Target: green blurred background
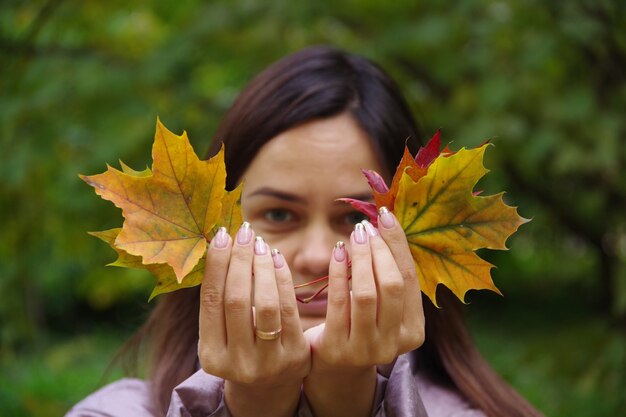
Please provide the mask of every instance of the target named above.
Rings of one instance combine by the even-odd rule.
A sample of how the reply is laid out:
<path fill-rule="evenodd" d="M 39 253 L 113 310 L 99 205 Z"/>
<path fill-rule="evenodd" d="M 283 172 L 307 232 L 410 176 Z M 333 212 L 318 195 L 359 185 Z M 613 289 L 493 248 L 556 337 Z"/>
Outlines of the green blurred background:
<path fill-rule="evenodd" d="M 146 316 L 153 278 L 140 272 L 104 267 L 116 257 L 109 247 L 85 233 L 121 225 L 121 215 L 112 205 L 99 199 L 76 175 L 98 173 L 120 158 L 138 170 L 150 164 L 150 150 L 157 114 L 175 133 L 186 129 L 198 153 L 204 155 L 217 124 L 241 87 L 262 68 L 285 54 L 313 44 L 331 44 L 368 56 L 383 65 L 400 83 L 419 121 L 429 134 L 441 127 L 445 141 L 453 141 L 452 147 L 475 146 L 490 138 L 496 146 L 488 151 L 486 164 L 492 171 L 481 186 L 488 192 L 507 190 L 508 201 L 533 220 L 508 241 L 512 251 L 480 253 L 499 267 L 492 274 L 504 297 L 485 292 L 470 292 L 467 307 L 476 341 L 487 358 L 507 380 L 549 416 L 617 416 L 626 409 L 626 140 L 626 2 L 597 0 L 564 2 L 531 0 L 401 1 L 201 1 L 197 0 L 161 1 L 5 1 L 0 8 L 0 416 L 58 416 L 104 381 L 102 375 L 119 345 Z M 120 376 L 117 369 L 107 380 Z"/>

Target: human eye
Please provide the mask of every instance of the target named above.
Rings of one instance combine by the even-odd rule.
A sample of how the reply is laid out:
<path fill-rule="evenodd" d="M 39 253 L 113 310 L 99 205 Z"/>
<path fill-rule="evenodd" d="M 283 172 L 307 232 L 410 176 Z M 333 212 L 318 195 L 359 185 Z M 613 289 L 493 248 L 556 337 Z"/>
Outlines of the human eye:
<path fill-rule="evenodd" d="M 294 220 L 294 215 L 289 210 L 281 209 L 271 209 L 265 211 L 264 215 L 264 219 L 270 222 L 275 223 L 286 223 Z"/>
<path fill-rule="evenodd" d="M 343 223 L 350 226 L 353 226 L 360 222 L 364 220 L 369 220 L 368 216 L 358 211 L 354 211 L 347 213 L 343 218 Z"/>

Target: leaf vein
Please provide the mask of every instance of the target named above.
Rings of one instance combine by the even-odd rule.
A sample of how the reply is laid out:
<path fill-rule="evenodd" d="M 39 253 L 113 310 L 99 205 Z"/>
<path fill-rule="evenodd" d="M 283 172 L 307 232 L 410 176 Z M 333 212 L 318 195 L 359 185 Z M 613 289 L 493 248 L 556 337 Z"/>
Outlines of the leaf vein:
<path fill-rule="evenodd" d="M 174 179 L 180 192 L 180 195 L 184 202 L 184 203 L 188 210 L 192 219 L 194 222 L 198 231 L 202 232 L 191 208 L 185 196 L 183 188 L 181 183 L 178 178 L 168 146 L 164 139 L 165 146 L 165 150 L 169 164 L 173 174 Z M 185 151 L 185 170 L 187 166 L 187 156 Z"/>
<path fill-rule="evenodd" d="M 124 196 L 110 189 L 110 193 L 116 195 L 121 198 L 125 200 L 130 204 L 135 206 L 142 210 L 143 210 L 167 222 L 183 229 L 192 233 L 195 233 L 195 231 L 175 222 L 172 220 L 164 217 L 155 211 L 149 209 L 141 205 L 137 201 L 132 200 L 128 197 L 128 193 L 124 184 L 120 179 L 116 177 L 121 187 L 124 192 Z"/>
<path fill-rule="evenodd" d="M 475 154 L 472 158 L 468 160 L 466 164 L 458 169 L 458 170 L 437 192 L 433 197 L 429 199 L 426 203 L 416 215 L 413 220 L 405 230 L 408 230 L 424 213 L 428 208 L 434 204 L 437 200 L 452 184 L 461 174 L 474 160 L 480 154 Z M 437 172 L 436 170 L 431 181 L 429 187 L 434 184 Z M 439 169 L 438 164 L 435 164 L 435 169 Z M 429 194 L 430 196 L 430 189 Z"/>
<path fill-rule="evenodd" d="M 435 250 L 427 246 L 420 244 L 416 242 L 409 242 L 409 244 L 423 250 L 428 253 L 446 260 L 450 263 L 457 266 L 460 269 L 477 278 L 481 278 L 475 274 L 464 265 L 447 256 L 442 253 Z"/>

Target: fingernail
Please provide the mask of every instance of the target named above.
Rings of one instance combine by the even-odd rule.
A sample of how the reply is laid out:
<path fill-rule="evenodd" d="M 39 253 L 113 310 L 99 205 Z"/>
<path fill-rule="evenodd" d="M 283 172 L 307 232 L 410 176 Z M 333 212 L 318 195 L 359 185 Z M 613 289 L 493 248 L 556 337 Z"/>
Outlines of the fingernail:
<path fill-rule="evenodd" d="M 363 244 L 367 242 L 367 235 L 364 227 L 362 223 L 357 223 L 354 230 L 353 234 L 354 238 L 354 241 L 359 244 Z"/>
<path fill-rule="evenodd" d="M 365 229 L 369 235 L 370 236 L 376 236 L 378 235 L 378 231 L 376 229 L 369 221 L 365 220 L 364 219 L 361 223 L 364 225 Z"/>
<path fill-rule="evenodd" d="M 381 206 L 379 210 L 379 214 L 380 220 L 379 224 L 381 224 L 384 228 L 389 229 L 393 227 L 395 223 L 395 217 L 385 206 Z"/>
<path fill-rule="evenodd" d="M 285 262 L 284 263 L 284 258 L 283 256 L 278 249 L 272 249 L 271 253 L 274 265 L 275 268 L 278 269 L 283 267 Z"/>
<path fill-rule="evenodd" d="M 333 252 L 334 259 L 338 262 L 342 262 L 345 260 L 346 256 L 345 249 L 345 245 L 343 241 L 338 241 L 335 246 Z"/>
<path fill-rule="evenodd" d="M 243 222 L 242 225 L 237 233 L 236 239 L 238 244 L 242 245 L 246 245 L 250 242 L 252 235 L 252 233 L 249 222 Z"/>
<path fill-rule="evenodd" d="M 261 236 L 257 236 L 255 241 L 255 245 L 254 250 L 256 255 L 265 255 L 267 252 L 268 247 L 264 240 Z"/>
<path fill-rule="evenodd" d="M 228 235 L 227 231 L 225 227 L 219 227 L 218 231 L 214 237 L 214 246 L 217 248 L 225 248 L 228 244 Z"/>

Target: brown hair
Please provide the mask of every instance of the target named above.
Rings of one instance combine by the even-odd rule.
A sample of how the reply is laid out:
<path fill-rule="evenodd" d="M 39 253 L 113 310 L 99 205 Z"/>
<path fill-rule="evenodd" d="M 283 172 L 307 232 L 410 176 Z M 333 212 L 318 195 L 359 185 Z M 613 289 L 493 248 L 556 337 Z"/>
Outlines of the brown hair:
<path fill-rule="evenodd" d="M 265 143 L 280 133 L 306 121 L 332 116 L 348 110 L 369 136 L 384 165 L 392 173 L 401 157 L 405 143 L 414 154 L 422 138 L 400 90 L 381 68 L 366 59 L 327 47 L 312 47 L 283 58 L 260 74 L 244 89 L 225 117 L 208 154 L 215 154 L 222 143 L 226 144 L 227 187 L 232 189 L 256 154 Z M 442 309 L 436 309 L 425 296 L 426 338 L 424 345 L 415 353 L 417 366 L 440 382 L 456 387 L 469 402 L 490 416 L 541 416 L 496 374 L 478 353 L 465 326 L 460 302 L 444 290 L 438 294 Z M 198 369 L 197 356 L 198 330 L 199 286 L 160 296 L 160 300 L 147 321 L 127 346 L 136 346 L 149 335 L 151 343 L 152 359 L 150 378 L 157 413 L 165 413 L 172 389 Z"/>

